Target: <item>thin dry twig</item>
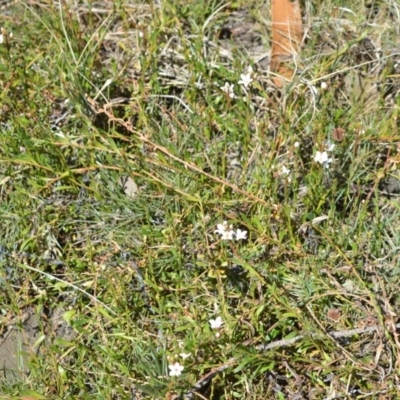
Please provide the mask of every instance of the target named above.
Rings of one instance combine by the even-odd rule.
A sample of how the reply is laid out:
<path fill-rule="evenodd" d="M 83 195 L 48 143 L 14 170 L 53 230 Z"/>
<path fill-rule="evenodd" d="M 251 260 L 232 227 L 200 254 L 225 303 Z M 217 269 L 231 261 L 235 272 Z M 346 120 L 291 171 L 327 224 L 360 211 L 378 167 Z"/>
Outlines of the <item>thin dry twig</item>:
<path fill-rule="evenodd" d="M 87 100 L 96 114 L 104 114 L 109 118 L 109 122 L 113 122 L 119 124 L 138 137 L 141 142 L 149 144 L 154 150 L 159 151 L 171 159 L 179 163 L 189 170 L 205 176 L 213 181 L 230 188 L 235 192 L 243 195 L 259 204 L 267 206 L 271 208 L 275 211 L 279 209 L 279 206 L 274 204 L 268 203 L 264 200 L 252 194 L 225 180 L 210 174 L 193 164 L 181 159 L 170 152 L 164 147 L 152 141 L 140 132 L 133 128 L 129 121 L 125 121 L 121 118 L 117 118 L 108 110 L 99 106 L 94 100 L 87 97 Z"/>
<path fill-rule="evenodd" d="M 330 331 L 326 333 L 306 333 L 290 339 L 283 339 L 267 344 L 263 344 L 252 347 L 258 352 L 264 352 L 273 349 L 290 346 L 304 338 L 322 339 L 327 335 L 336 339 L 350 337 L 355 335 L 366 334 L 379 331 L 383 329 L 380 325 L 373 326 L 340 331 Z M 185 397 L 191 397 L 191 394 L 203 388 L 218 374 L 226 370 L 238 362 L 238 357 L 233 357 L 226 362 L 215 368 L 198 380 L 191 390 L 186 393 Z M 398 330 L 400 327 L 400 323 L 395 326 Z"/>

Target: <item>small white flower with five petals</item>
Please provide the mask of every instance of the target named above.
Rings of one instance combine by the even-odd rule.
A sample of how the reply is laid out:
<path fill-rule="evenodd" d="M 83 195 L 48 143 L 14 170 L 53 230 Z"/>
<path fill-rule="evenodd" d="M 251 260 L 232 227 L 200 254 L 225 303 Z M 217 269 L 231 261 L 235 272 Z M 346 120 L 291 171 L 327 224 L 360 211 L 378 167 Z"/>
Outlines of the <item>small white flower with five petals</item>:
<path fill-rule="evenodd" d="M 180 376 L 184 368 L 185 367 L 181 366 L 177 361 L 175 364 L 172 364 L 167 367 L 170 369 L 169 376 Z"/>
<path fill-rule="evenodd" d="M 331 162 L 332 162 L 332 158 L 329 158 L 328 154 L 325 150 L 324 152 L 317 151 L 314 157 L 314 161 L 315 161 L 326 167 L 328 167 Z"/>
<path fill-rule="evenodd" d="M 218 329 L 223 325 L 223 321 L 221 317 L 218 316 L 214 321 L 214 319 L 210 319 L 209 322 L 212 329 Z"/>
<path fill-rule="evenodd" d="M 234 89 L 234 85 L 227 82 L 226 81 L 225 85 L 220 88 L 221 90 L 227 94 L 232 99 L 236 98 L 235 97 Z"/>
<path fill-rule="evenodd" d="M 226 230 L 228 226 L 227 221 L 225 221 L 221 224 L 217 224 L 217 230 L 216 228 L 215 233 L 220 234 L 222 235 Z"/>
<path fill-rule="evenodd" d="M 230 228 L 225 220 L 222 224 L 217 224 L 217 228 L 214 232 L 220 235 L 221 235 L 221 239 L 224 240 L 233 240 L 234 231 L 233 231 L 231 225 Z"/>
<path fill-rule="evenodd" d="M 235 234 L 236 238 L 236 240 L 243 240 L 247 239 L 247 234 L 248 232 L 244 230 L 238 229 L 237 229 Z"/>
<path fill-rule="evenodd" d="M 239 79 L 238 84 L 242 85 L 243 86 L 247 89 L 253 80 L 251 77 L 251 73 L 250 72 L 247 74 L 241 74 L 240 77 L 240 81 Z"/>
<path fill-rule="evenodd" d="M 280 174 L 282 175 L 286 175 L 286 176 L 290 174 L 290 170 L 285 166 L 282 166 Z"/>

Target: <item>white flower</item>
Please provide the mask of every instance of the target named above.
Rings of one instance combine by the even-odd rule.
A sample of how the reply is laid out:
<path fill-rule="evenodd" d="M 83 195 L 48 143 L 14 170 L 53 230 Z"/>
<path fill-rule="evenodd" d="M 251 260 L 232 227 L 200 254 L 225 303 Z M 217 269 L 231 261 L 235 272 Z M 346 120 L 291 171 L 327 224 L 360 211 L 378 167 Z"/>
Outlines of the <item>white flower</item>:
<path fill-rule="evenodd" d="M 314 160 L 322 165 L 326 166 L 327 167 L 332 162 L 332 158 L 330 158 L 329 159 L 328 154 L 325 150 L 324 152 L 317 151 L 314 157 Z"/>
<path fill-rule="evenodd" d="M 228 226 L 227 221 L 225 221 L 221 224 L 217 224 L 217 230 L 216 228 L 215 233 L 222 234 L 220 235 L 224 234 Z"/>
<path fill-rule="evenodd" d="M 3 34 L 0 34 L 0 43 L 1 45 L 4 41 L 4 37 Z"/>
<path fill-rule="evenodd" d="M 321 82 L 321 85 L 320 86 L 322 90 L 326 90 L 328 87 L 327 83 L 325 82 Z"/>
<path fill-rule="evenodd" d="M 222 224 L 217 224 L 217 228 L 214 232 L 220 235 L 221 235 L 221 239 L 224 240 L 233 240 L 233 236 L 235 232 L 233 231 L 231 225 L 230 228 L 225 220 Z"/>
<path fill-rule="evenodd" d="M 247 74 L 241 74 L 240 77 L 240 81 L 239 79 L 238 84 L 242 85 L 243 86 L 247 89 L 248 88 L 250 84 L 253 80 L 251 77 L 251 73 L 250 72 Z"/>
<path fill-rule="evenodd" d="M 177 361 L 176 363 L 168 366 L 169 370 L 170 368 L 169 376 L 180 376 L 184 368 L 185 367 L 181 366 Z"/>
<path fill-rule="evenodd" d="M 210 325 L 212 329 L 218 329 L 222 326 L 223 322 L 222 318 L 221 317 L 217 317 L 215 320 L 211 319 L 209 321 Z"/>
<path fill-rule="evenodd" d="M 239 229 L 238 228 L 235 234 L 236 236 L 236 240 L 246 239 L 247 238 L 247 234 L 248 232 L 243 230 L 243 231 Z"/>
<path fill-rule="evenodd" d="M 232 84 L 230 85 L 227 81 L 224 86 L 221 87 L 221 90 L 226 93 L 228 94 L 231 99 L 235 98 L 234 89 L 233 91 L 234 85 Z"/>
<path fill-rule="evenodd" d="M 282 175 L 286 177 L 286 179 L 289 183 L 291 182 L 290 171 L 289 169 L 284 166 L 282 166 L 280 173 L 280 175 Z"/>
<path fill-rule="evenodd" d="M 300 146 L 300 143 L 296 141 L 294 144 L 294 147 L 297 148 Z"/>
<path fill-rule="evenodd" d="M 191 354 L 189 353 L 180 353 L 179 356 L 183 359 L 185 359 L 191 356 Z"/>
<path fill-rule="evenodd" d="M 290 174 L 290 170 L 284 166 L 282 166 L 281 171 L 281 175 L 288 175 Z"/>

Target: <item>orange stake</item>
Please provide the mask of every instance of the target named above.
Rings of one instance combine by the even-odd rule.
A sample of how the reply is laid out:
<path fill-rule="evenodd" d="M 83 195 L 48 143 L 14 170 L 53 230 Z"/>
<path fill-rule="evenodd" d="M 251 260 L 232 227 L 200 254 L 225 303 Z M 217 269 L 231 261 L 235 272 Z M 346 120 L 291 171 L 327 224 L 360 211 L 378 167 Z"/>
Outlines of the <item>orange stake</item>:
<path fill-rule="evenodd" d="M 274 77 L 273 80 L 276 86 L 283 87 L 285 80 L 291 81 L 295 73 L 294 68 L 287 66 L 287 63 L 295 60 L 299 53 L 303 35 L 303 30 L 300 5 L 299 0 L 272 0 L 272 41 L 270 71 L 278 74 L 282 77 Z"/>

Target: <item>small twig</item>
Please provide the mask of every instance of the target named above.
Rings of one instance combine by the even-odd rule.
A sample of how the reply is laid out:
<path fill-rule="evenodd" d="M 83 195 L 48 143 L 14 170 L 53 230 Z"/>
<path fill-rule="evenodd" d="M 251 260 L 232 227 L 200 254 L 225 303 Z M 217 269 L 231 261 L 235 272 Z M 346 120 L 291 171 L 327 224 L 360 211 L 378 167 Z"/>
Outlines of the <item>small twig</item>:
<path fill-rule="evenodd" d="M 290 339 L 284 339 L 267 344 L 264 344 L 256 346 L 255 349 L 259 351 L 266 351 L 278 347 L 286 347 L 291 345 L 303 338 L 308 337 L 315 338 L 313 339 L 323 338 L 326 334 L 316 333 L 310 333 L 308 334 L 300 335 Z M 327 333 L 334 338 L 342 338 L 354 336 L 354 335 L 370 333 L 378 330 L 382 328 L 377 325 L 367 327 L 341 331 L 331 331 Z M 400 328 L 400 323 L 396 325 L 396 328 Z"/>
<path fill-rule="evenodd" d="M 163 98 L 174 99 L 178 101 L 186 110 L 192 114 L 194 113 L 186 103 L 180 98 L 176 96 L 172 95 L 149 95 L 149 97 L 156 97 Z M 95 100 L 97 99 L 92 99 Z"/>
<path fill-rule="evenodd" d="M 367 65 L 374 63 L 374 62 L 386 59 L 400 55 L 400 53 L 394 53 L 389 55 L 378 58 L 380 59 L 376 59 L 369 61 L 364 62 L 353 66 L 342 68 L 341 70 L 335 71 L 326 75 L 308 81 L 309 84 L 314 84 L 320 81 L 321 81 L 325 80 L 329 78 L 351 70 L 354 69 Z"/>
<path fill-rule="evenodd" d="M 185 395 L 186 398 L 191 398 L 192 394 L 202 389 L 218 374 L 226 370 L 238 362 L 238 357 L 233 357 L 218 367 L 213 369 L 199 380 L 195 384 L 192 389 L 188 391 Z M 272 342 L 273 343 L 259 345 L 252 348 L 260 352 L 262 352 L 270 350 L 274 348 L 287 347 L 306 337 L 310 337 L 316 339 L 325 337 L 325 333 L 305 333 L 307 334 L 300 335 L 290 339 L 284 339 Z M 375 326 L 339 331 L 330 331 L 326 333 L 334 338 L 344 338 L 356 335 L 370 333 L 382 329 L 382 326 L 375 325 Z M 400 323 L 395 326 L 400 329 Z"/>
<path fill-rule="evenodd" d="M 231 183 L 223 179 L 206 172 L 201 168 L 194 164 L 186 161 L 171 153 L 167 148 L 157 144 L 147 137 L 142 133 L 134 128 L 130 122 L 114 116 L 112 112 L 110 112 L 103 107 L 99 107 L 97 103 L 87 96 L 87 100 L 96 114 L 104 114 L 109 118 L 109 122 L 114 122 L 126 128 L 130 132 L 136 135 L 139 140 L 152 146 L 154 150 L 161 152 L 172 160 L 177 162 L 182 165 L 187 169 L 204 176 L 215 182 L 216 182 L 231 189 L 235 192 L 243 195 L 248 198 L 249 198 L 258 203 L 269 207 L 274 210 L 281 208 L 277 205 L 268 203 L 267 201 L 252 194 L 243 189 L 239 188 L 236 184 Z"/>
<path fill-rule="evenodd" d="M 190 396 L 190 393 L 192 393 L 198 390 L 201 390 L 208 383 L 219 373 L 224 371 L 237 362 L 237 359 L 238 358 L 234 357 L 230 359 L 225 363 L 215 368 L 208 373 L 199 380 L 196 383 L 193 387 L 186 395 Z"/>

